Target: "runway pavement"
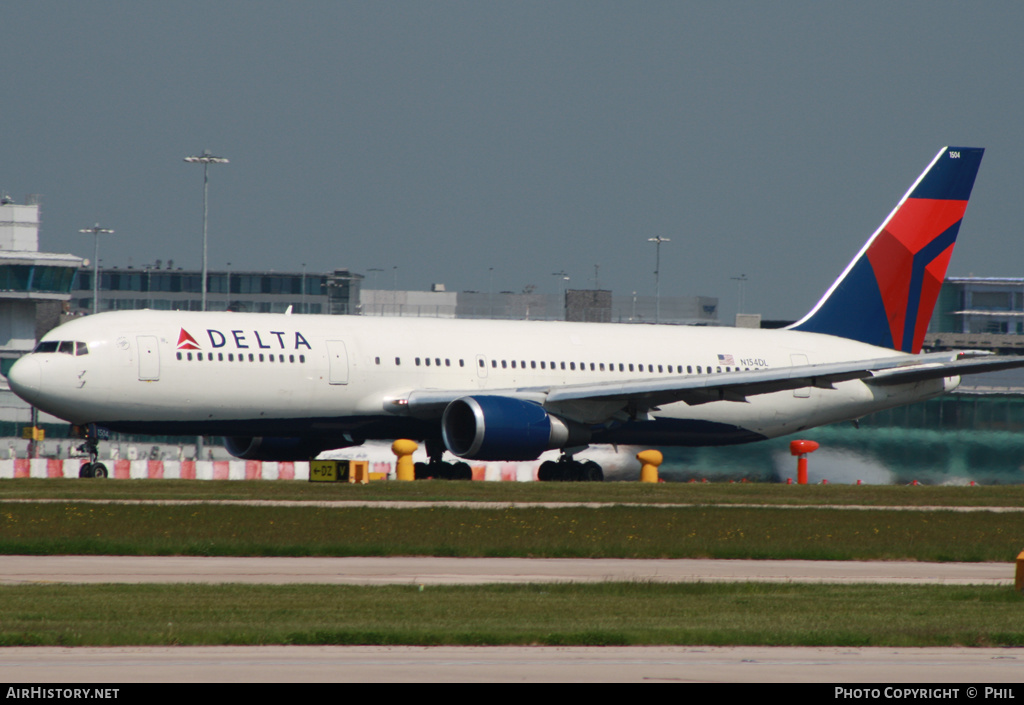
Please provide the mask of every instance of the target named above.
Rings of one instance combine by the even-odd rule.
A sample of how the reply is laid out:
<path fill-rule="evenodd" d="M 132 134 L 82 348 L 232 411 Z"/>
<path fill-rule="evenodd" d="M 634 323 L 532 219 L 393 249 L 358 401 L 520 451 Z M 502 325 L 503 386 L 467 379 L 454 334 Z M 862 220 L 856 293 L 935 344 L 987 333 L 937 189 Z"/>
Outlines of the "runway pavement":
<path fill-rule="evenodd" d="M 867 561 L 632 559 L 540 559 L 512 558 L 378 557 L 225 557 L 79 556 L 5 556 L 0 563 L 0 584 L 53 583 L 219 583 L 284 584 L 307 583 L 371 585 L 380 584 L 453 584 L 634 581 L 639 582 L 733 582 L 737 581 L 869 583 L 1014 584 L 1014 563 L 944 563 Z"/>
<path fill-rule="evenodd" d="M 877 684 L 909 683 L 947 690 L 961 683 L 957 699 L 968 700 L 967 687 L 976 687 L 982 700 L 986 684 L 1019 684 L 1024 667 L 1024 654 L 1014 649 L 978 648 L 728 647 L 680 646 L 614 647 L 507 647 L 285 646 L 244 647 L 218 646 L 214 647 L 11 647 L 0 649 L 0 682 L 34 685 L 59 682 L 119 684 L 124 689 L 118 698 L 148 694 L 123 686 L 133 683 L 402 682 L 551 682 L 810 683 L 828 684 L 812 694 L 834 699 L 834 684 L 872 683 Z M 1024 687 L 1010 686 L 1017 698 L 1024 696 Z"/>

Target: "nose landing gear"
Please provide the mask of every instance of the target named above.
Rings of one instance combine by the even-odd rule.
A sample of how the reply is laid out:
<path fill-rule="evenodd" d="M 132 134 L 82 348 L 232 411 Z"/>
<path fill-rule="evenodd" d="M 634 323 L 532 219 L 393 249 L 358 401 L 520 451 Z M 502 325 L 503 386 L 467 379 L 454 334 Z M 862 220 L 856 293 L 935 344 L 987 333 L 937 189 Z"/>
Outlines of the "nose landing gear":
<path fill-rule="evenodd" d="M 84 441 L 78 448 L 79 451 L 87 453 L 89 457 L 89 461 L 85 463 L 80 467 L 79 474 L 79 478 L 108 478 L 108 468 L 102 463 L 98 462 L 99 451 L 98 446 L 98 433 L 95 425 L 91 424 L 78 430 L 83 434 Z"/>

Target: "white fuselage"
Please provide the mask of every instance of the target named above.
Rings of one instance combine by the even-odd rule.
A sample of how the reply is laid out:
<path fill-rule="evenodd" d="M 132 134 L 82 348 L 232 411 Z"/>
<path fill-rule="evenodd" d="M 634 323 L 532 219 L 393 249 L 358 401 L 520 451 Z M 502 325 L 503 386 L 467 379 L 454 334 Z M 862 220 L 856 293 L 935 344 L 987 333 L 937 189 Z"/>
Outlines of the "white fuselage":
<path fill-rule="evenodd" d="M 647 325 L 223 313 L 128 311 L 79 318 L 50 331 L 41 342 L 79 343 L 84 347 L 28 354 L 11 369 L 11 387 L 33 405 L 76 424 L 92 423 L 130 432 L 297 436 L 309 433 L 339 436 L 339 446 L 356 439 L 430 435 L 439 420 L 412 419 L 401 402 L 416 390 L 460 390 L 468 394 L 526 388 L 548 389 L 574 384 L 696 375 L 727 375 L 731 372 L 892 357 L 893 351 L 832 336 L 789 331 Z M 664 405 L 645 417 L 604 431 L 594 442 L 650 442 L 685 445 L 735 443 L 778 436 L 935 396 L 957 384 L 956 377 L 902 385 L 872 386 L 858 380 L 838 383 L 834 389 L 804 388 L 754 396 L 743 402 L 719 401 L 690 406 L 683 402 Z"/>

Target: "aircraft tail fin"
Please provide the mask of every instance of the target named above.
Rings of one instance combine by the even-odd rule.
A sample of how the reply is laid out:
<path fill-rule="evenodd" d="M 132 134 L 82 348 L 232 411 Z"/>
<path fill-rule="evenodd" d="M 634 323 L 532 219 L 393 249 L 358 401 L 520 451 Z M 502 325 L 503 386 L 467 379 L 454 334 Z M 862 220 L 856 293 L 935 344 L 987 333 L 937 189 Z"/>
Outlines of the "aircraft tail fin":
<path fill-rule="evenodd" d="M 942 285 L 958 232 L 984 151 L 980 148 L 945 147 L 940 151 L 882 224 L 812 310 L 788 329 L 829 334 L 906 352 L 918 354 Z"/>

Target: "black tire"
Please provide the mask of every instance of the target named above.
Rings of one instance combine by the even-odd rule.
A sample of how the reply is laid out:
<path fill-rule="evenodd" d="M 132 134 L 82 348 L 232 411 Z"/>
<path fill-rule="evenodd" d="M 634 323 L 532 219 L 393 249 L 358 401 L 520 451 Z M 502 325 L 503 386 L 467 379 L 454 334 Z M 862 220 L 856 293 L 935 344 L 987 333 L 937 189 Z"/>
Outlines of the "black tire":
<path fill-rule="evenodd" d="M 93 465 L 93 473 L 92 477 L 99 479 L 103 479 L 108 477 L 108 471 L 105 465 L 98 462 Z"/>
<path fill-rule="evenodd" d="M 582 480 L 592 482 L 603 482 L 604 478 L 603 474 L 603 470 L 599 464 L 592 460 L 588 460 L 581 463 L 582 471 Z"/>
<path fill-rule="evenodd" d="M 81 464 L 78 477 L 81 478 L 93 478 L 93 463 L 86 463 L 82 465 Z"/>
<path fill-rule="evenodd" d="M 560 461 L 555 464 L 555 469 L 553 475 L 553 480 L 561 482 L 571 482 L 576 480 L 578 464 L 574 461 Z"/>
<path fill-rule="evenodd" d="M 453 464 L 451 475 L 452 479 L 461 480 L 472 480 L 472 468 L 468 463 L 460 461 Z"/>
<path fill-rule="evenodd" d="M 576 482 L 581 482 L 586 480 L 586 470 L 584 464 L 578 461 L 573 461 L 567 464 L 565 471 L 565 481 Z"/>
<path fill-rule="evenodd" d="M 538 471 L 538 480 L 545 482 L 553 481 L 557 479 L 556 477 L 558 469 L 558 464 L 553 461 L 544 461 L 541 465 Z"/>

